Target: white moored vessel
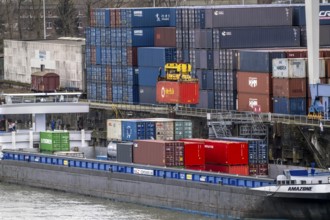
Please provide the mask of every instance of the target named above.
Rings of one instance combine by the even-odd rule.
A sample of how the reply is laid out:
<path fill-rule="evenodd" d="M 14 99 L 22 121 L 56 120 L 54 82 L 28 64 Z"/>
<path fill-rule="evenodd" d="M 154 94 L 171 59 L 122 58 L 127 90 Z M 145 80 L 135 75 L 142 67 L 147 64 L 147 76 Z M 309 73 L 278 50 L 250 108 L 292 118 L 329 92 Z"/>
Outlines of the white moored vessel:
<path fill-rule="evenodd" d="M 287 198 L 315 199 L 330 199 L 330 171 L 317 171 L 313 168 L 309 170 L 305 169 L 297 170 L 285 170 L 283 175 L 279 175 L 276 180 L 276 184 L 269 186 L 251 188 L 251 190 L 262 191 L 266 192 L 268 197 L 269 196 Z"/>

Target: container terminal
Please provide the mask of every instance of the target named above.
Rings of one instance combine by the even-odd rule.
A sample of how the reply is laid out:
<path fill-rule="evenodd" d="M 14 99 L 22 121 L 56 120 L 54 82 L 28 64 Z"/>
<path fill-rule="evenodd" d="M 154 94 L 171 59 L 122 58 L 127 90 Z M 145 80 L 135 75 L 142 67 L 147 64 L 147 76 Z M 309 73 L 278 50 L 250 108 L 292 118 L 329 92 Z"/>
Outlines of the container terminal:
<path fill-rule="evenodd" d="M 309 40 L 304 6 L 250 6 L 201 8 L 191 7 L 184 8 L 98 9 L 93 10 L 90 27 L 86 29 L 85 48 L 81 39 L 74 40 L 78 50 L 71 50 L 85 57 L 86 71 L 84 75 L 68 76 L 69 72 L 57 74 L 59 65 L 69 65 L 59 55 L 56 61 L 52 60 L 52 49 L 45 40 L 40 51 L 34 51 L 41 59 L 27 60 L 28 75 L 18 74 L 15 67 L 8 65 L 4 72 L 4 78 L 13 76 L 9 71 L 17 72 L 16 79 L 21 80 L 17 88 L 23 88 L 22 83 L 32 83 L 28 89 L 37 93 L 4 93 L 0 109 L 2 122 L 1 144 L 4 158 L 1 162 L 1 180 L 41 187 L 46 185 L 50 188 L 125 201 L 189 211 L 226 218 L 311 218 L 324 219 L 330 210 L 328 192 L 313 191 L 317 186 L 299 186 L 294 176 L 315 176 L 315 172 L 286 171 L 285 175 L 275 181 L 276 176 L 288 165 L 310 166 L 315 163 L 317 168 L 327 168 L 329 163 L 327 131 L 330 125 L 328 118 L 328 52 L 326 39 L 322 38 L 327 22 L 321 15 L 319 60 L 304 47 Z M 6 39 L 4 59 L 15 56 L 14 52 L 21 42 Z M 176 38 L 169 42 L 161 42 L 169 32 Z M 289 193 L 285 191 L 310 190 L 314 194 Z M 243 17 L 250 18 L 236 20 L 232 17 L 238 10 Z M 68 45 L 71 41 L 59 41 L 54 44 Z M 277 182 L 287 186 L 272 188 Z M 321 5 L 321 12 L 329 5 Z M 325 184 L 321 177 L 317 184 Z M 75 61 L 66 56 L 68 63 Z M 223 21 L 217 16 L 227 16 Z M 68 90 L 80 91 L 68 94 Z M 82 68 L 79 60 L 76 67 Z"/>

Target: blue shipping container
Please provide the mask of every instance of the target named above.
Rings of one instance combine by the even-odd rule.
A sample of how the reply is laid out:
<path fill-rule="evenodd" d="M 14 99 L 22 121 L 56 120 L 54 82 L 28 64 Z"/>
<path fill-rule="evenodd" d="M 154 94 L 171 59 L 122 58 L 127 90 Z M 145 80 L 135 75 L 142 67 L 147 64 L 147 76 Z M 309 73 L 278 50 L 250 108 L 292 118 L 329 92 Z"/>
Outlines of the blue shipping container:
<path fill-rule="evenodd" d="M 306 115 L 306 98 L 295 98 L 277 97 L 273 97 L 273 107 L 274 113 L 284 114 L 301 115 Z"/>
<path fill-rule="evenodd" d="M 305 7 L 303 6 L 294 6 L 294 19 L 293 24 L 297 26 L 305 26 L 306 24 L 306 16 Z M 330 10 L 330 5 L 321 5 L 320 3 L 320 8 L 319 15 L 320 25 L 328 25 L 330 24 L 329 13 L 328 13 Z"/>
<path fill-rule="evenodd" d="M 163 27 L 176 26 L 176 9 L 174 8 L 140 8 L 142 9 L 135 8 L 137 9 L 132 9 L 130 10 L 131 16 L 131 22 L 127 22 L 128 24 L 130 23 L 131 27 Z"/>
<path fill-rule="evenodd" d="M 122 121 L 122 141 L 131 141 L 139 139 L 145 139 L 145 122 L 140 120 L 131 120 L 127 121 Z"/>
<path fill-rule="evenodd" d="M 177 61 L 176 48 L 160 47 L 139 47 L 138 50 L 138 66 L 140 67 L 144 66 L 151 67 L 160 67 L 164 68 L 165 63 L 175 62 Z"/>
<path fill-rule="evenodd" d="M 133 29 L 128 29 L 127 32 L 126 46 L 141 47 L 150 47 L 154 46 L 154 28 L 131 28 Z M 120 38 L 121 40 L 121 35 Z"/>
<path fill-rule="evenodd" d="M 159 73 L 159 67 L 139 67 L 138 76 L 138 81 L 140 86 L 151 86 L 156 87 L 156 85 Z"/>

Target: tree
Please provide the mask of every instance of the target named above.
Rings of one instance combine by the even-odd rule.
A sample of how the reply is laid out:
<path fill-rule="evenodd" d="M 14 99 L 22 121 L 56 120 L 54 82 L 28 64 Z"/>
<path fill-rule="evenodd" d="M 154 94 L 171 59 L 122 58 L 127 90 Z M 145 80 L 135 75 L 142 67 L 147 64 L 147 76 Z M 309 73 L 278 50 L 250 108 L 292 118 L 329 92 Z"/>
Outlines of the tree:
<path fill-rule="evenodd" d="M 54 23 L 55 25 L 56 31 L 59 35 L 66 36 L 74 36 L 78 34 L 78 15 L 74 6 L 74 3 L 70 0 L 59 0 L 59 2 L 57 6 L 58 19 L 56 19 Z"/>

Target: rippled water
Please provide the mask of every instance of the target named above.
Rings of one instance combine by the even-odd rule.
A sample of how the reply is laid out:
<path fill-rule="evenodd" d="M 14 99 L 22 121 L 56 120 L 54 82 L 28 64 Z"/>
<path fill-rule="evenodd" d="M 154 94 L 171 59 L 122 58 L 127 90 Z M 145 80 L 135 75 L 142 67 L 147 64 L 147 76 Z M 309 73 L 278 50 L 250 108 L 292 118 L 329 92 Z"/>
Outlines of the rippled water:
<path fill-rule="evenodd" d="M 63 220 L 68 219 L 90 219 L 133 220 L 210 220 L 211 218 L 204 216 L 186 213 L 165 209 L 161 209 L 114 201 L 73 194 L 50 190 L 41 189 L 13 184 L 9 184 L 0 182 L 0 219 L 3 220 L 27 219 L 25 220 L 45 219 L 50 220 L 55 219 L 59 219 Z"/>

